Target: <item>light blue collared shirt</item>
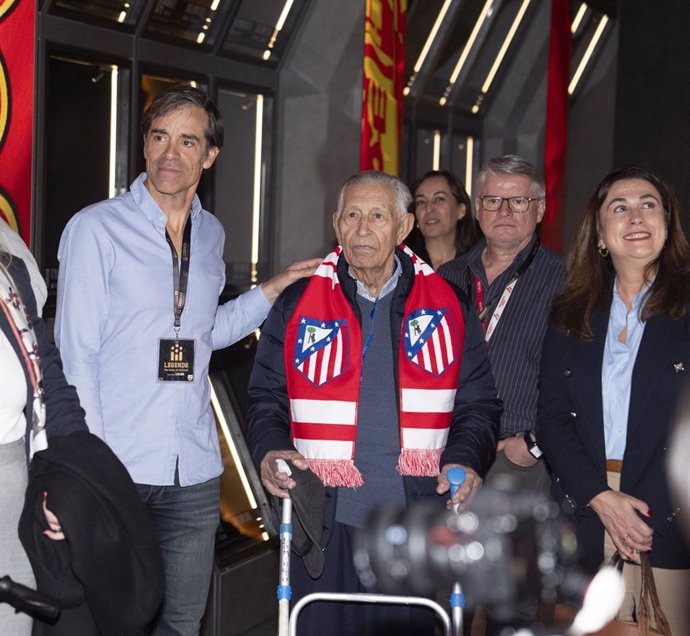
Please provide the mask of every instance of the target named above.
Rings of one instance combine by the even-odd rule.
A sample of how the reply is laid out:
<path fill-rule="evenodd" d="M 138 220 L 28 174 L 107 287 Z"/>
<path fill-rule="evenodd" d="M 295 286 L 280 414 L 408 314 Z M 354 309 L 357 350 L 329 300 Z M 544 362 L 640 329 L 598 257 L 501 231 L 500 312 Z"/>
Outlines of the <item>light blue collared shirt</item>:
<path fill-rule="evenodd" d="M 647 285 L 633 298 L 632 309 L 628 312 L 625 304 L 617 292 L 614 282 L 613 297 L 609 318 L 602 368 L 602 384 L 603 412 L 606 458 L 622 460 L 625 452 L 630 399 L 632 375 L 636 358 L 644 331 L 645 323 L 640 320 L 640 312 L 652 283 Z M 618 334 L 627 327 L 626 343 L 621 343 L 618 339 Z"/>
<path fill-rule="evenodd" d="M 348 275 L 356 281 L 356 294 L 374 304 L 370 311 L 369 319 L 370 326 L 373 330 L 373 322 L 378 300 L 383 298 L 394 291 L 402 272 L 402 268 L 398 256 L 394 254 L 394 269 L 391 276 L 382 287 L 377 298 L 372 295 L 366 285 L 356 279 L 351 268 L 348 269 Z M 362 355 L 364 359 L 372 341 L 374 334 L 372 330 L 367 334 L 363 334 L 363 348 Z"/>
<path fill-rule="evenodd" d="M 159 340 L 174 338 L 173 273 L 171 250 L 165 235 L 167 218 L 144 186 L 146 175 L 142 172 L 127 193 L 88 207 L 74 216 L 67 225 L 61 238 L 58 256 L 60 262 L 55 333 L 68 381 L 76 386 L 90 431 L 106 441 L 130 472 L 134 482 L 155 485 L 173 485 L 176 464 L 179 460 L 179 481 L 182 486 L 201 483 L 221 474 L 222 467 L 214 418 L 210 406 L 208 367 L 212 350 L 227 346 L 255 330 L 265 318 L 271 306 L 259 286 L 220 307 L 217 302 L 226 282 L 223 258 L 224 231 L 219 220 L 203 209 L 197 196 L 193 200 L 188 290 L 178 338 L 195 340 L 194 381 L 158 382 Z"/>
<path fill-rule="evenodd" d="M 398 280 L 402 273 L 402 268 L 398 256 L 394 254 L 394 269 L 392 274 L 380 290 L 378 297 L 374 297 L 363 283 L 356 279 L 350 267 L 348 273 L 350 277 L 356 280 L 357 288 L 357 294 L 370 301 L 371 302 L 376 302 L 377 298 L 382 298 L 393 291 L 397 285 Z"/>

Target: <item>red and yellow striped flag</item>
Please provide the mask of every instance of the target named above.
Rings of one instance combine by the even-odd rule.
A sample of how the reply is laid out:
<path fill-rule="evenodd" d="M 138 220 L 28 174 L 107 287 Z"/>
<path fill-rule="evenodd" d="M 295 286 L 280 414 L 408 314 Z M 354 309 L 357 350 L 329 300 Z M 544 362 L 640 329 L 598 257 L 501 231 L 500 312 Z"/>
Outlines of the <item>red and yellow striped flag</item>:
<path fill-rule="evenodd" d="M 28 243 L 30 239 L 31 223 L 31 187 L 32 165 L 34 77 L 34 46 L 35 0 L 0 0 L 0 214 Z"/>
<path fill-rule="evenodd" d="M 363 89 L 361 131 L 361 153 L 360 166 L 362 170 L 380 170 L 395 175 L 399 174 L 403 105 L 403 89 L 405 58 L 404 50 L 406 9 L 406 0 L 366 0 L 363 75 Z"/>

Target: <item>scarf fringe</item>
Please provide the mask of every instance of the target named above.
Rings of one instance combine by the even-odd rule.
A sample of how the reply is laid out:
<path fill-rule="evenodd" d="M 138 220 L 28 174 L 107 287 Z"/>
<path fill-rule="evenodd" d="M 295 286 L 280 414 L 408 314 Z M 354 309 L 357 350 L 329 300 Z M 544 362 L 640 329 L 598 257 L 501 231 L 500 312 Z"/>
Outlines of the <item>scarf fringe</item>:
<path fill-rule="evenodd" d="M 325 486 L 336 487 L 349 487 L 356 488 L 364 485 L 364 480 L 362 475 L 359 470 L 355 467 L 353 460 L 336 460 L 308 459 L 309 468 L 318 476 Z"/>
<path fill-rule="evenodd" d="M 400 475 L 406 476 L 425 477 L 433 477 L 438 476 L 442 449 L 432 449 L 428 450 L 422 449 L 402 449 L 398 462 L 397 469 Z"/>

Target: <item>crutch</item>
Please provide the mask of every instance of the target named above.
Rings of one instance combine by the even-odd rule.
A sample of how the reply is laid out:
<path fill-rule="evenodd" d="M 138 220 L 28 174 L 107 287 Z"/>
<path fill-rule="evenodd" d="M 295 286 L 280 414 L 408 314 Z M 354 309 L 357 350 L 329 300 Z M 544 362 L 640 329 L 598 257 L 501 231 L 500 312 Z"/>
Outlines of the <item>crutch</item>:
<path fill-rule="evenodd" d="M 441 605 L 427 598 L 411 596 L 396 596 L 381 594 L 359 593 L 342 593 L 318 592 L 307 595 L 298 601 L 290 611 L 290 602 L 292 593 L 289 581 L 290 567 L 290 554 L 292 535 L 292 503 L 290 499 L 283 499 L 280 532 L 280 583 L 278 587 L 279 619 L 278 636 L 296 636 L 298 616 L 303 608 L 310 603 L 320 601 L 331 601 L 351 603 L 384 604 L 389 604 L 425 607 L 435 612 L 436 616 L 442 622 L 444 636 L 452 636 L 451 627 L 451 622 L 447 613 Z M 282 460 L 278 460 L 278 467 L 281 472 L 291 473 L 289 466 Z"/>
<path fill-rule="evenodd" d="M 451 614 L 452 622 L 452 632 L 453 636 L 462 636 L 463 630 L 463 610 L 465 606 L 465 598 L 459 581 L 454 584 L 450 599 Z M 450 484 L 450 490 L 451 496 L 457 491 L 465 480 L 466 474 L 462 468 L 458 467 L 454 467 L 449 470 L 446 476 Z M 454 507 L 454 513 L 459 512 L 457 503 Z"/>
<path fill-rule="evenodd" d="M 282 509 L 280 529 L 279 585 L 277 589 L 278 607 L 278 636 L 288 636 L 288 632 L 290 608 L 290 602 L 292 593 L 290 583 L 290 555 L 292 536 L 292 502 L 290 498 L 282 499 Z M 284 460 L 278 458 L 277 463 L 279 471 L 291 475 L 291 470 Z"/>
<path fill-rule="evenodd" d="M 282 511 L 280 529 L 280 557 L 278 595 L 279 614 L 278 627 L 278 636 L 296 636 L 297 619 L 300 612 L 306 605 L 316 601 L 331 601 L 355 603 L 362 603 L 412 605 L 426 607 L 433 610 L 442 623 L 445 636 L 452 636 L 451 627 L 451 622 L 448 615 L 438 603 L 427 598 L 410 596 L 393 596 L 382 594 L 354 593 L 337 593 L 319 592 L 310 594 L 304 597 L 290 611 L 290 604 L 292 593 L 290 582 L 290 555 L 292 536 L 292 503 L 290 498 L 282 499 Z M 279 470 L 291 476 L 292 472 L 284 460 L 278 459 L 277 464 Z"/>

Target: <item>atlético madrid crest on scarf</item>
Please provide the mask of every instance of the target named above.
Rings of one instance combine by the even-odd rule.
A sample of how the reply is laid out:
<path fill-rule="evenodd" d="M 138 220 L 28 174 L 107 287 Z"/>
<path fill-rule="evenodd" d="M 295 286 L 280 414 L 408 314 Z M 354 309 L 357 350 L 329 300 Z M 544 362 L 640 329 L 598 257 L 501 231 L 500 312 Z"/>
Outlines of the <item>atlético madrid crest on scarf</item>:
<path fill-rule="evenodd" d="M 422 308 L 408 314 L 405 320 L 405 347 L 407 359 L 431 374 L 440 375 L 451 365 L 457 355 L 454 346 L 446 309 Z"/>
<path fill-rule="evenodd" d="M 347 320 L 322 321 L 304 316 L 300 318 L 295 349 L 294 365 L 308 380 L 316 385 L 320 386 L 337 377 L 347 369 Z"/>

